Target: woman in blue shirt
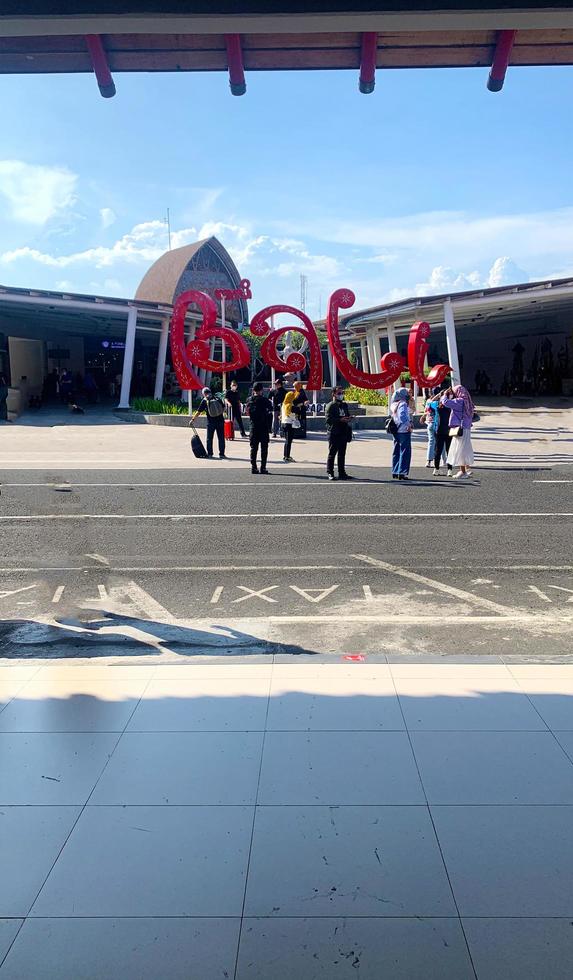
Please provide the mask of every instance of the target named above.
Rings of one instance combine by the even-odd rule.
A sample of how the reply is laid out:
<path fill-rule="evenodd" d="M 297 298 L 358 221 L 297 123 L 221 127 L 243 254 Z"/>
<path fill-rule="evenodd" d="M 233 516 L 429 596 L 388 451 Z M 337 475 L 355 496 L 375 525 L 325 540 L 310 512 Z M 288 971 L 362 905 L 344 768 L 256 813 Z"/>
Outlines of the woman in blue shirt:
<path fill-rule="evenodd" d="M 407 388 L 402 387 L 393 394 L 390 408 L 392 417 L 398 429 L 393 436 L 394 441 L 392 459 L 392 479 L 408 480 L 411 461 L 411 446 L 412 418 L 409 406 L 410 394 Z"/>

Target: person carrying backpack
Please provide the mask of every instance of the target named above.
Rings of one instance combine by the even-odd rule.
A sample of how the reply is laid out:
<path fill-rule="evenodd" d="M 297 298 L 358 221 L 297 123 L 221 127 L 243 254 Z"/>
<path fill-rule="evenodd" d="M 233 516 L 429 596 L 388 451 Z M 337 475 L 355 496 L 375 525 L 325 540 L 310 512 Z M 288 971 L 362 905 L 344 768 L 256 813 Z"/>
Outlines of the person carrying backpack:
<path fill-rule="evenodd" d="M 250 430 L 251 468 L 253 474 L 263 474 L 268 475 L 267 460 L 270 434 L 273 420 L 273 407 L 271 401 L 264 395 L 262 382 L 256 382 L 253 387 L 253 393 L 247 404 L 247 409 L 251 424 Z M 257 454 L 260 446 L 261 468 L 257 468 Z"/>
<path fill-rule="evenodd" d="M 224 407 L 222 401 L 213 393 L 209 387 L 203 387 L 202 392 L 203 397 L 191 420 L 193 423 L 197 416 L 205 412 L 207 421 L 207 435 L 206 440 L 207 458 L 213 458 L 213 444 L 214 434 L 217 434 L 219 449 L 219 459 L 225 459 L 224 419 Z"/>

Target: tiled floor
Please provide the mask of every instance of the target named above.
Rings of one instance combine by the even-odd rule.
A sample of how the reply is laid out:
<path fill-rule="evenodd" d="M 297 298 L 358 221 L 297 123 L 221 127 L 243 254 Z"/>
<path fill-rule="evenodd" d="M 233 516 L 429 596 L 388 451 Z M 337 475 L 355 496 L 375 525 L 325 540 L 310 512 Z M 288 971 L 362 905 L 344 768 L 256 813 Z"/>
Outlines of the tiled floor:
<path fill-rule="evenodd" d="M 0 666 L 0 980 L 216 980 L 382 980 L 559 980 L 573 976 L 573 665 L 426 663 L 403 660 L 395 663 L 296 663 L 129 667 L 40 664 Z"/>

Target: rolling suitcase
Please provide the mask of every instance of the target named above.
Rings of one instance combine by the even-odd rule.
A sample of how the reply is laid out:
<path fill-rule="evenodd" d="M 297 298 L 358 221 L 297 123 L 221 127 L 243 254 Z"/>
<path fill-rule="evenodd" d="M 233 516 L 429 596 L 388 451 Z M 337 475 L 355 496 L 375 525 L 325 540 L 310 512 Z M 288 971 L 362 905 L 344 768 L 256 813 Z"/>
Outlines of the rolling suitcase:
<path fill-rule="evenodd" d="M 226 441 L 230 441 L 234 440 L 234 425 L 233 420 L 227 419 L 224 424 L 224 437 Z"/>
<path fill-rule="evenodd" d="M 193 434 L 191 440 L 191 449 L 196 458 L 202 459 L 207 458 L 207 453 L 202 441 L 195 428 L 192 424 L 190 424 Z"/>

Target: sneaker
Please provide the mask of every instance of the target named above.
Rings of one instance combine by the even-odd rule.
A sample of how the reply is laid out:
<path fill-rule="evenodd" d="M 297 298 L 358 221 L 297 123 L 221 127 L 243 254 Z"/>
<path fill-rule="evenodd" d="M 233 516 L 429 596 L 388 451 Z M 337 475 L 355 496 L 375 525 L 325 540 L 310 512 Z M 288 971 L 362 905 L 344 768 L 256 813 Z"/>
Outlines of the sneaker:
<path fill-rule="evenodd" d="M 259 474 L 259 472 L 258 468 L 252 468 L 251 473 L 254 475 Z"/>
<path fill-rule="evenodd" d="M 287 463 L 291 461 L 289 457 L 284 457 L 283 460 L 284 463 Z"/>
<path fill-rule="evenodd" d="M 335 475 L 330 473 L 326 475 L 329 481 L 335 481 L 336 477 L 334 476 Z"/>
<path fill-rule="evenodd" d="M 409 476 L 405 474 L 399 474 L 398 479 L 401 481 L 407 481 L 409 480 Z"/>
<path fill-rule="evenodd" d="M 432 468 L 433 464 L 431 461 L 432 460 L 428 460 L 426 464 L 426 468 Z"/>
<path fill-rule="evenodd" d="M 464 479 L 468 478 L 466 473 L 460 471 L 454 475 L 453 479 L 457 480 Z"/>
<path fill-rule="evenodd" d="M 348 474 L 341 474 L 343 475 L 339 475 L 339 480 L 347 481 L 348 480 L 352 480 L 355 478 L 354 477 Z"/>
<path fill-rule="evenodd" d="M 454 475 L 452 467 L 448 467 L 447 472 L 447 476 L 451 478 L 453 478 Z"/>
<path fill-rule="evenodd" d="M 434 468 L 433 473 L 432 475 L 437 476 L 441 475 L 440 474 L 440 469 L 438 468 Z"/>
<path fill-rule="evenodd" d="M 213 453 L 207 453 L 207 458 L 212 459 L 213 457 Z"/>
<path fill-rule="evenodd" d="M 224 454 L 219 454 L 219 459 L 228 459 L 228 457 Z"/>
<path fill-rule="evenodd" d="M 296 462 L 294 458 L 290 456 L 287 459 L 288 462 Z"/>
<path fill-rule="evenodd" d="M 398 475 L 396 474 L 392 474 L 392 479 L 396 480 L 399 479 Z"/>
<path fill-rule="evenodd" d="M 260 473 L 266 475 L 270 475 L 268 469 L 264 468 L 263 467 L 260 471 Z"/>

